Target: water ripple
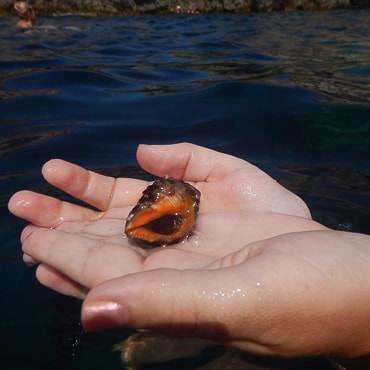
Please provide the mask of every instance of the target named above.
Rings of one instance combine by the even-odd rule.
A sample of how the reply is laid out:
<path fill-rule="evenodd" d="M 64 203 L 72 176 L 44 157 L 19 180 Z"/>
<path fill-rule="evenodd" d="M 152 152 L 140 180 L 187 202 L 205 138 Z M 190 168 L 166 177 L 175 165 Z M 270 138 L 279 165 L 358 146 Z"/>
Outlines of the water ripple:
<path fill-rule="evenodd" d="M 370 165 L 370 45 L 369 10 L 300 13 L 184 15 L 141 17 L 63 17 L 39 18 L 37 26 L 29 31 L 14 28 L 15 18 L 4 18 L 0 24 L 1 47 L 0 52 L 0 207 L 4 209 L 11 193 L 26 188 L 60 196 L 56 190 L 44 185 L 39 171 L 43 163 L 53 157 L 63 158 L 113 176 L 146 176 L 137 168 L 135 154 L 137 143 L 168 143 L 190 141 L 236 155 L 255 163 L 307 201 L 316 219 L 333 228 L 370 233 L 368 219 L 370 211 L 369 181 Z M 59 297 L 58 302 L 36 284 L 32 271 L 24 268 L 20 259 L 19 235 L 24 224 L 5 211 L 0 223 L 2 246 L 0 260 L 4 299 L 1 331 L 6 337 L 3 362 L 11 364 L 12 368 L 62 368 L 90 367 L 99 363 L 109 369 L 123 368 L 111 355 L 113 338 L 98 334 L 94 337 L 85 336 L 78 324 L 79 307 Z M 305 360 L 294 365 L 279 364 L 279 368 L 318 368 Z M 269 367 L 277 365 L 275 358 Z"/>

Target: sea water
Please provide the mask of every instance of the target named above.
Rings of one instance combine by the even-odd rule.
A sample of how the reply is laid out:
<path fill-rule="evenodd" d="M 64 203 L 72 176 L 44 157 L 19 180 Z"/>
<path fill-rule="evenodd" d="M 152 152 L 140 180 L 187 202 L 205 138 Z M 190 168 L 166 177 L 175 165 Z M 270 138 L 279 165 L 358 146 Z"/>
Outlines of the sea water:
<path fill-rule="evenodd" d="M 61 195 L 44 184 L 39 172 L 42 164 L 51 158 L 62 158 L 104 173 L 119 176 L 144 176 L 136 165 L 135 153 L 138 143 L 171 143 L 188 141 L 241 157 L 261 167 L 284 185 L 304 198 L 309 205 L 316 220 L 336 229 L 369 233 L 370 195 L 370 43 L 370 10 L 349 10 L 345 11 L 256 14 L 179 15 L 135 17 L 66 17 L 39 18 L 36 27 L 26 30 L 16 29 L 14 18 L 2 18 L 0 24 L 0 128 L 0 203 L 2 216 L 0 220 L 1 245 L 0 256 L 1 298 L 1 369 L 123 369 L 118 353 L 111 353 L 113 344 L 126 338 L 131 332 L 107 332 L 85 335 L 79 324 L 79 302 L 63 297 L 40 286 L 34 276 L 34 269 L 25 267 L 21 259 L 19 235 L 25 223 L 8 214 L 6 203 L 13 192 L 26 188 L 54 195 Z M 307 360 L 299 363 L 268 364 L 283 369 L 321 368 Z"/>

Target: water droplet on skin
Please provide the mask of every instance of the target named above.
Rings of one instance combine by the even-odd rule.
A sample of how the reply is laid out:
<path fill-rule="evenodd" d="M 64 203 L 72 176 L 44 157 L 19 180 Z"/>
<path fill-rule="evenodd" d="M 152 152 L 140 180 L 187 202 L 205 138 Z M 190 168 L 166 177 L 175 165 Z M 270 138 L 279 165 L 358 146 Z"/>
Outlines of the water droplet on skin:
<path fill-rule="evenodd" d="M 199 235 L 198 235 L 195 233 L 190 237 L 195 246 L 195 247 L 199 247 L 200 245 L 200 239 Z"/>
<path fill-rule="evenodd" d="M 49 228 L 52 229 L 54 229 L 61 225 L 63 223 L 64 223 L 65 220 L 63 216 L 61 216 L 58 218 L 58 222 L 53 226 Z"/>
<path fill-rule="evenodd" d="M 17 207 L 26 207 L 32 203 L 30 201 L 26 201 L 23 199 L 19 201 L 16 204 Z"/>

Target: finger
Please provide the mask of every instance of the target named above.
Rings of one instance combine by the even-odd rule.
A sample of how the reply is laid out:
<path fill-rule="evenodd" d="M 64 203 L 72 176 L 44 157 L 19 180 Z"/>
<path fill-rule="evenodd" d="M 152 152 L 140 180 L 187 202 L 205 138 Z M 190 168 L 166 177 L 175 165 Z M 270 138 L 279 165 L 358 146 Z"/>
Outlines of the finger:
<path fill-rule="evenodd" d="M 247 162 L 238 158 L 209 149 L 188 143 L 180 143 L 171 145 L 139 145 L 137 153 L 137 158 L 139 163 L 143 169 L 158 176 L 169 175 L 176 178 L 182 178 L 186 180 L 195 182 L 204 181 L 209 181 L 213 179 L 219 179 L 236 169 L 246 167 L 256 168 Z"/>
<path fill-rule="evenodd" d="M 36 271 L 36 276 L 39 282 L 45 286 L 54 290 L 62 294 L 80 299 L 84 299 L 88 291 L 88 289 L 74 281 L 70 279 L 66 276 L 60 272 L 44 264 L 40 264 Z"/>
<path fill-rule="evenodd" d="M 55 227 L 66 221 L 93 220 L 99 217 L 100 213 L 97 212 L 90 209 L 59 200 L 49 196 L 39 194 L 29 191 L 20 191 L 12 196 L 9 202 L 8 207 L 11 213 L 30 222 L 35 225 L 43 227 Z"/>
<path fill-rule="evenodd" d="M 23 255 L 23 260 L 26 265 L 31 266 L 35 265 L 39 263 L 39 261 L 37 261 L 33 258 L 25 253 Z"/>
<path fill-rule="evenodd" d="M 189 270 L 159 269 L 133 274 L 106 282 L 92 289 L 86 297 L 82 309 L 82 322 L 85 330 L 89 331 L 117 327 L 130 327 L 148 329 L 169 334 L 211 338 L 255 354 L 292 356 L 313 355 L 319 353 L 340 353 L 355 356 L 366 352 L 363 346 L 368 347 L 368 334 L 360 338 L 362 333 L 367 333 L 368 319 L 367 300 L 368 285 L 363 277 L 368 274 L 368 238 L 353 235 L 347 240 L 345 234 L 329 231 L 291 233 L 257 243 L 253 246 L 254 252 L 237 265 L 216 270 Z M 366 304 L 358 307 L 357 314 L 348 321 L 353 311 L 353 303 L 361 298 Z M 355 270 L 348 269 L 348 262 L 355 256 L 352 266 L 357 266 Z M 345 255 L 338 254 L 338 249 L 344 251 Z M 356 244 L 355 250 L 347 247 Z"/>
<path fill-rule="evenodd" d="M 147 182 L 139 180 L 129 179 L 122 179 L 118 180 L 112 177 L 101 175 L 92 171 L 89 171 L 77 165 L 58 159 L 54 159 L 46 163 L 43 167 L 42 172 L 44 177 L 49 183 L 76 198 L 101 210 L 106 210 L 113 207 L 125 206 L 135 204 Z"/>
<path fill-rule="evenodd" d="M 279 184 L 269 176 L 258 168 L 250 163 L 241 159 L 188 143 L 182 143 L 171 145 L 140 145 L 137 154 L 139 164 L 147 171 L 159 176 L 168 175 L 194 182 L 199 182 L 198 187 L 201 192 L 207 186 L 206 197 L 202 197 L 201 211 L 208 211 L 244 209 L 265 210 L 290 214 L 310 218 L 310 213 L 308 208 L 302 200 Z"/>
<path fill-rule="evenodd" d="M 245 318 L 250 319 L 248 336 L 252 338 L 255 333 L 254 319 L 250 312 L 257 312 L 263 317 L 263 303 L 258 298 L 258 286 L 255 280 L 248 281 L 249 276 L 243 275 L 244 285 L 240 285 L 240 278 L 228 269 L 213 271 L 159 269 L 131 275 L 106 282 L 91 290 L 86 297 L 82 309 L 82 323 L 86 331 L 91 331 L 116 327 L 128 327 L 148 329 L 179 336 L 191 336 L 215 339 L 238 346 L 238 340 L 229 336 L 230 331 L 238 336 L 240 332 L 239 325 L 244 324 L 244 320 L 240 315 L 241 310 Z M 263 343 L 250 339 L 248 343 L 240 343 L 239 346 L 258 353 L 264 353 L 268 352 Z"/>
<path fill-rule="evenodd" d="M 126 239 L 120 238 L 119 242 L 111 243 L 104 238 L 88 237 L 83 235 L 73 234 L 62 230 L 41 228 L 31 225 L 24 229 L 21 236 L 22 248 L 24 253 L 32 258 L 32 260 L 47 265 L 83 286 L 90 288 L 103 281 L 125 274 L 140 271 L 142 268 L 142 257 L 123 244 Z"/>

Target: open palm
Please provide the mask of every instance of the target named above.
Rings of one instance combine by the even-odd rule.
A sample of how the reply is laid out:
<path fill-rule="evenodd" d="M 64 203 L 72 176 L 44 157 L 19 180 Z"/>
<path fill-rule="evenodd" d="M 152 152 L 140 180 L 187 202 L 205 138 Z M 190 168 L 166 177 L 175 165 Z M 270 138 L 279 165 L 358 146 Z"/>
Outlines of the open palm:
<path fill-rule="evenodd" d="M 369 272 L 370 254 L 370 237 L 365 235 L 332 231 L 313 221 L 305 203 L 257 168 L 245 161 L 190 144 L 177 144 L 168 146 L 140 146 L 137 155 L 139 164 L 146 170 L 158 176 L 169 175 L 190 182 L 202 192 L 200 210 L 193 235 L 183 242 L 162 248 L 144 249 L 125 237 L 123 232 L 126 217 L 148 184 L 144 181 L 126 178 L 117 179 L 100 175 L 64 161 L 52 160 L 43 167 L 43 175 L 49 183 L 86 203 L 85 207 L 27 191 L 16 193 L 9 201 L 9 211 L 31 223 L 23 231 L 21 238 L 25 262 L 38 265 L 37 276 L 41 283 L 61 293 L 83 298 L 82 321 L 86 330 L 125 326 L 152 329 L 162 332 L 212 338 L 253 353 L 290 356 L 322 353 L 355 356 L 369 352 L 368 337 L 370 330 L 367 308 L 370 304 Z"/>
<path fill-rule="evenodd" d="M 39 264 L 37 275 L 40 282 L 62 293 L 83 297 L 88 290 L 106 280 L 144 270 L 159 268 L 208 268 L 223 264 L 224 259 L 252 242 L 287 232 L 306 230 L 319 227 L 309 217 L 309 213 L 304 203 L 254 166 L 240 159 L 189 144 L 179 144 L 171 146 L 140 146 L 138 152 L 138 163 L 148 171 L 159 176 L 167 174 L 193 183 L 202 193 L 199 214 L 194 235 L 179 244 L 164 248 L 145 250 L 124 236 L 124 224 L 128 213 L 135 204 L 148 183 L 141 180 L 103 176 L 61 160 L 52 160 L 43 167 L 43 175 L 48 182 L 100 211 L 83 207 L 32 192 L 24 191 L 15 194 L 9 204 L 10 211 L 32 223 L 21 233 L 25 262 Z M 265 224 L 271 224 L 267 230 Z"/>

